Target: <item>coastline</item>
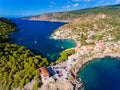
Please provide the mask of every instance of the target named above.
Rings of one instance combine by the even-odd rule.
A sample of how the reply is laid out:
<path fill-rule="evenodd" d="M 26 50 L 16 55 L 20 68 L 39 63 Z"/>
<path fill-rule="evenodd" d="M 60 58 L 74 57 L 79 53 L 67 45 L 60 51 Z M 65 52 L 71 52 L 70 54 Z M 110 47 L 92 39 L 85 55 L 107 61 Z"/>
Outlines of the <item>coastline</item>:
<path fill-rule="evenodd" d="M 82 81 L 79 82 L 81 83 L 76 84 L 77 80 L 81 77 L 78 76 L 79 71 L 81 71 L 85 66 L 91 62 L 98 60 L 101 58 L 109 57 L 116 58 L 120 58 L 120 48 L 115 49 L 119 51 L 117 52 L 115 52 L 113 51 L 109 53 L 104 53 L 106 54 L 103 53 L 99 54 L 99 53 L 94 55 L 90 57 L 88 55 L 88 57 L 83 55 L 83 58 L 81 58 L 81 56 L 77 56 L 80 57 L 79 60 L 75 62 L 77 63 L 73 64 L 74 65 L 69 68 L 70 74 L 70 78 L 69 76 L 68 82 L 72 83 L 70 84 L 75 84 L 72 86 L 76 85 L 77 89 L 75 90 L 82 90 L 80 89 L 84 88 Z M 72 38 L 70 39 L 61 39 L 64 40 L 72 40 L 76 43 L 76 47 L 75 45 L 74 49 L 79 48 L 80 48 L 79 44 L 80 43 L 76 41 L 78 40 Z M 72 55 L 67 58 L 69 58 L 69 59 L 59 64 L 56 65 L 65 64 L 69 64 L 69 62 L 71 59 L 72 58 L 72 60 L 76 58 L 72 57 L 71 57 Z M 8 43 L 12 43 L 13 39 L 12 38 L 10 42 L 2 43 L 4 44 Z M 73 81 L 72 79 L 72 81 L 69 79 L 73 78 L 75 80 Z M 79 52 L 76 52 L 76 54 L 79 54 Z M 114 41 L 113 43 L 115 43 Z"/>
<path fill-rule="evenodd" d="M 10 44 L 15 40 L 11 38 L 11 40 L 7 42 L 1 43 L 0 44 Z"/>
<path fill-rule="evenodd" d="M 73 65 L 75 66 L 73 71 L 73 67 L 72 67 L 70 71 L 71 71 L 71 77 L 76 80 L 80 79 L 81 81 L 80 83 L 83 85 L 79 88 L 83 89 L 84 87 L 84 85 L 81 79 L 79 75 L 79 73 L 85 66 L 94 61 L 96 61 L 102 58 L 108 58 L 106 57 L 115 58 L 119 58 L 120 60 L 120 47 L 117 53 L 116 51 L 114 54 L 114 52 L 112 53 L 103 54 L 99 54 L 89 58 L 85 57 L 87 58 L 84 58 L 84 60 L 79 60 L 76 65 Z"/>
<path fill-rule="evenodd" d="M 103 51 L 101 50 L 104 50 L 105 47 L 109 47 L 110 46 L 106 46 L 96 53 L 95 54 L 94 56 L 88 56 L 87 58 L 86 54 L 90 55 L 89 54 L 91 53 L 86 51 L 82 53 L 80 52 L 85 50 L 84 49 L 88 50 L 87 49 L 87 47 L 90 45 L 87 45 L 81 46 L 79 40 L 78 42 L 76 38 L 71 36 L 66 38 L 66 35 L 62 36 L 63 35 L 59 36 L 60 35 L 59 31 L 55 36 L 52 35 L 55 33 L 57 33 L 57 31 L 58 31 L 60 30 L 55 30 L 49 39 L 60 40 L 73 40 L 76 45 L 73 49 L 76 49 L 76 53 L 68 57 L 68 59 L 58 64 L 56 62 L 56 65 L 50 67 L 60 67 L 67 66 L 68 70 L 69 71 L 65 71 L 70 73 L 67 81 L 68 82 L 70 87 L 73 88 L 73 87 L 75 88 L 70 90 L 83 90 L 84 88 L 84 84 L 83 86 L 82 80 L 78 80 L 81 78 L 78 75 L 79 71 L 81 71 L 85 66 L 91 62 L 99 59 L 102 58 L 110 56 L 113 57 L 120 57 L 119 53 L 120 53 L 120 49 L 119 47 L 119 52 L 116 53 L 113 51 L 112 52 L 114 53 L 109 54 L 111 53 L 105 54 L 104 53 L 100 54 L 98 53 Z M 62 83 L 67 79 L 63 78 L 65 79 L 62 78 L 62 79 L 59 80 L 59 78 L 57 82 L 56 80 L 55 83 L 57 83 L 61 84 Z M 50 85 L 50 88 L 52 84 L 53 85 L 55 84 L 51 82 L 49 82 L 49 79 L 46 81 L 50 83 L 47 84 L 48 89 Z M 107 42 L 108 44 L 112 45 L 117 42 Z M 94 42 L 97 44 L 92 47 L 92 48 L 96 47 L 99 42 Z M 45 88 L 46 86 L 47 85 L 43 83 L 42 88 Z M 104 43 L 106 44 L 106 42 L 101 42 Z M 81 47 L 82 49 L 82 50 L 80 49 Z M 96 50 L 96 49 L 97 48 L 93 49 Z M 39 88 L 40 90 L 42 89 L 40 88 Z M 120 47 L 120 42 L 119 45 Z M 113 45 L 112 47 L 114 48 Z M 93 51 L 92 49 L 91 51 Z M 72 63 L 72 67 L 71 65 Z M 58 86 L 57 88 L 59 88 Z M 46 90 L 48 90 L 47 88 Z M 63 73 L 64 75 L 64 72 Z M 51 77 L 50 78 L 51 80 Z M 67 86 L 67 83 L 66 84 Z"/>
<path fill-rule="evenodd" d="M 32 18 L 33 19 L 22 18 L 22 20 L 26 20 L 33 21 L 40 21 L 53 22 L 60 22 L 67 23 L 71 23 L 73 21 L 61 20 L 45 20 Z"/>
<path fill-rule="evenodd" d="M 28 19 L 24 18 L 21 19 L 25 20 L 36 21 L 42 21 L 55 22 L 62 22 L 67 23 L 71 23 L 73 21 L 67 20 L 51 20 L 45 19 L 47 20 L 33 18 Z"/>
<path fill-rule="evenodd" d="M 75 41 L 76 45 L 76 47 L 74 48 L 76 52 L 76 53 L 68 57 L 68 60 L 65 61 L 59 64 L 61 64 L 68 63 L 66 64 L 72 63 L 72 67 L 71 65 L 69 69 L 70 73 L 70 76 L 68 81 L 72 83 L 74 86 L 75 84 L 75 90 L 83 90 L 84 88 L 84 87 L 83 83 L 81 79 L 78 75 L 78 74 L 85 66 L 91 62 L 98 60 L 102 58 L 110 57 L 113 58 L 120 58 L 120 41 L 116 42 L 96 42 L 95 45 L 88 45 L 80 46 L 80 42 L 75 39 L 73 38 L 75 37 L 68 37 L 66 38 L 65 34 L 64 36 L 61 36 L 60 32 L 63 32 L 58 30 L 51 35 L 53 39 L 60 39 L 64 40 L 66 39 L 71 39 Z M 55 36 L 54 34 L 55 33 Z"/>
<path fill-rule="evenodd" d="M 77 80 L 81 77 L 78 76 L 79 71 L 80 71 L 88 64 L 93 61 L 97 60 L 101 58 L 104 58 L 109 56 L 110 57 L 120 57 L 119 53 L 120 53 L 120 49 L 119 47 L 119 52 L 117 52 L 112 51 L 112 47 L 113 49 L 115 45 L 113 45 L 117 43 L 115 42 L 105 42 L 101 40 L 100 42 L 98 41 L 95 42 L 94 46 L 90 46 L 91 47 L 92 47 L 91 51 L 86 51 L 88 50 L 86 49 L 88 49 L 89 45 L 85 45 L 81 46 L 80 43 L 81 45 L 80 40 L 79 42 L 75 36 L 71 36 L 67 37 L 67 33 L 71 33 L 72 32 L 67 32 L 66 30 L 65 34 L 62 30 L 64 30 L 63 28 L 60 32 L 59 29 L 55 30 L 51 36 L 52 37 L 48 37 L 51 39 L 60 40 L 73 40 L 75 42 L 76 46 L 73 48 L 76 49 L 76 53 L 68 57 L 69 58 L 61 63 L 57 64 L 53 66 L 51 66 L 52 68 L 55 67 L 62 67 L 66 66 L 68 71 L 65 72 L 65 73 L 63 72 L 64 70 L 62 69 L 63 75 L 64 74 L 68 75 L 66 73 L 71 72 L 70 73 L 67 81 L 70 82 L 71 86 L 72 86 L 76 89 L 74 90 L 81 90 L 85 87 L 84 86 L 82 82 L 82 80 Z M 41 86 L 46 87 L 46 83 L 45 85 L 46 81 L 47 83 L 48 88 L 49 86 L 51 87 L 52 82 L 49 82 L 49 78 L 50 80 L 52 76 L 47 79 L 48 80 L 43 81 L 43 85 Z M 59 78 L 57 82 L 56 80 L 55 83 L 59 83 L 60 81 L 60 84 L 64 82 L 66 80 L 64 76 L 61 80 L 58 76 L 57 78 Z M 106 48 L 106 47 L 110 49 L 110 52 L 108 50 L 108 53 L 103 53 Z M 98 44 L 101 43 L 105 44 L 105 46 L 104 47 L 100 47 L 102 46 Z M 90 56 L 92 50 L 93 51 L 95 51 L 94 54 L 95 55 Z M 118 46 L 120 47 L 120 41 Z M 95 50 L 98 49 L 98 51 Z M 55 71 L 54 68 L 53 70 Z M 70 89 L 73 90 L 75 89 Z M 108 43 L 108 47 L 107 45 Z M 110 44 L 110 48 L 109 47 Z M 82 51 L 84 52 L 81 52 Z M 89 56 L 86 56 L 87 55 Z"/>
<path fill-rule="evenodd" d="M 97 61 L 102 58 L 119 58 L 120 60 L 120 51 L 117 52 L 117 53 L 103 54 L 97 55 L 90 58 L 83 59 L 86 60 L 80 64 L 83 64 L 81 65 L 83 66 L 79 67 L 79 71 L 78 69 L 75 75 L 76 77 L 74 78 L 79 78 L 78 74 L 85 66 L 94 61 Z M 78 67 L 77 66 L 77 68 L 78 68 Z"/>

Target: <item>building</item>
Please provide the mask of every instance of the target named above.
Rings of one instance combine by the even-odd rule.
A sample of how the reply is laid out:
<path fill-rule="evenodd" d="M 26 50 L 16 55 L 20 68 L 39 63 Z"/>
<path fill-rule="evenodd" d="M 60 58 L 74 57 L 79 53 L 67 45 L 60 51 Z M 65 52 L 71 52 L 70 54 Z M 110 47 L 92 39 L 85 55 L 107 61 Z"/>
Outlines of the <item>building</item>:
<path fill-rule="evenodd" d="M 38 69 L 40 70 L 42 74 L 41 75 L 45 78 L 49 77 L 50 75 L 46 68 L 45 67 L 42 67 Z"/>

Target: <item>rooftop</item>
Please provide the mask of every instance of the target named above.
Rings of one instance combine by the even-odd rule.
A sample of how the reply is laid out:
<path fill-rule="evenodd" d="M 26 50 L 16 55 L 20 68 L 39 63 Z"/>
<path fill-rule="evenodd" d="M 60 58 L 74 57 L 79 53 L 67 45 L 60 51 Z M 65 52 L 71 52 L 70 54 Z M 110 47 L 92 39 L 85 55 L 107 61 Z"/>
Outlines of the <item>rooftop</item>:
<path fill-rule="evenodd" d="M 49 75 L 49 73 L 45 67 L 42 67 L 38 69 L 41 71 L 41 72 L 43 76 L 44 77 L 48 77 Z"/>

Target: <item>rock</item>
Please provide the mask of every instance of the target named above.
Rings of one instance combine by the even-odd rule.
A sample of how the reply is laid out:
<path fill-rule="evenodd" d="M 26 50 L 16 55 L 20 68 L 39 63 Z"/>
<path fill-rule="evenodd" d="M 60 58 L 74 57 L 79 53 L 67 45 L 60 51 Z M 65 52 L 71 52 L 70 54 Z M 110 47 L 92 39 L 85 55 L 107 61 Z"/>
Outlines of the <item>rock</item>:
<path fill-rule="evenodd" d="M 74 90 L 74 86 L 69 82 L 67 81 L 58 81 L 54 83 L 51 83 L 47 84 L 49 85 L 43 86 L 37 90 Z"/>

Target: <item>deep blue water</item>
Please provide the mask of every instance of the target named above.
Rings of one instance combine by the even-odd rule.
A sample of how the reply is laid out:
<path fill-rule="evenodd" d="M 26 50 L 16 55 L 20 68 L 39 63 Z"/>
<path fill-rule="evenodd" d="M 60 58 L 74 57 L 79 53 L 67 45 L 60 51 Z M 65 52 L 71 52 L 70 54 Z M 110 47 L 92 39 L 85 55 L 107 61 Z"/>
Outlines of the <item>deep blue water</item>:
<path fill-rule="evenodd" d="M 50 35 L 54 32 L 54 30 L 67 23 L 58 22 L 54 22 L 40 21 L 31 21 L 16 19 L 12 19 L 17 25 L 20 30 L 12 35 L 12 37 L 14 40 L 13 44 L 14 43 L 22 46 L 24 46 L 29 49 L 34 53 L 36 54 L 40 54 L 45 57 L 47 57 L 49 61 L 55 61 L 58 57 L 60 52 L 68 48 L 76 47 L 75 46 L 75 42 L 71 40 L 58 40 L 50 39 Z M 65 48 L 60 48 L 63 47 Z"/>
<path fill-rule="evenodd" d="M 81 78 L 84 84 L 85 88 L 85 90 L 120 90 L 120 60 L 119 60 L 115 58 L 105 58 L 101 59 L 99 61 L 95 61 L 91 63 L 84 67 L 82 71 L 80 71 L 79 75 Z"/>

